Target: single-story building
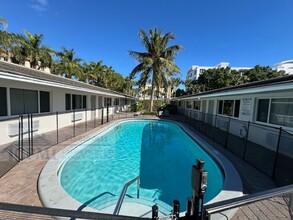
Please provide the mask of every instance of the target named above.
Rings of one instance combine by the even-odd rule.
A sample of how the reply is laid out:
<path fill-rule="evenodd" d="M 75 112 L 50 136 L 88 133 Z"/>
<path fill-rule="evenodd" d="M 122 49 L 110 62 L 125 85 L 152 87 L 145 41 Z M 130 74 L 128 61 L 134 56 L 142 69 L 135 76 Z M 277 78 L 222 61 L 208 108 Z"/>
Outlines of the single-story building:
<path fill-rule="evenodd" d="M 0 145 L 16 140 L 19 133 L 17 116 L 24 114 L 34 114 L 34 132 L 40 134 L 52 131 L 57 128 L 53 114 L 57 112 L 60 114 L 58 127 L 61 128 L 71 125 L 74 120 L 78 123 L 87 121 L 101 118 L 101 107 L 110 106 L 109 110 L 109 114 L 113 114 L 119 111 L 123 111 L 127 109 L 131 103 L 136 102 L 133 97 L 117 92 L 60 76 L 33 69 L 23 66 L 4 61 L 0 61 L 0 116 L 1 140 Z M 26 133 L 26 124 L 24 124 L 24 133 Z M 73 117 L 72 111 L 78 112 Z"/>
<path fill-rule="evenodd" d="M 287 130 L 293 131 L 293 75 L 287 75 L 287 76 L 261 81 L 254 82 L 241 85 L 224 88 L 219 89 L 186 96 L 178 97 L 174 100 L 180 111 L 188 110 L 215 115 L 225 116 L 236 119 L 253 122 L 264 125 L 267 125 L 275 127 L 282 127 Z"/>

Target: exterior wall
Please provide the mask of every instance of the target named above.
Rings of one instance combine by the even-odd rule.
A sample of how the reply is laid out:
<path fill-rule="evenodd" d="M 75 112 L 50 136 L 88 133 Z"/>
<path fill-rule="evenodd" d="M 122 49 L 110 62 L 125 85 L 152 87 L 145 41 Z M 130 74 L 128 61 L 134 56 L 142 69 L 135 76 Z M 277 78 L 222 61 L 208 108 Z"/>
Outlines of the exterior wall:
<path fill-rule="evenodd" d="M 209 106 L 209 100 L 214 100 L 214 105 L 212 113 L 213 115 L 217 115 L 224 117 L 238 119 L 244 121 L 248 121 L 260 124 L 267 125 L 278 128 L 283 127 L 293 132 L 293 128 L 269 123 L 265 123 L 257 121 L 256 118 L 258 106 L 258 99 L 284 98 L 292 98 L 293 88 L 289 91 L 270 92 L 254 94 L 222 96 L 220 96 L 209 98 L 203 98 L 199 99 L 196 97 L 188 99 L 181 100 L 181 106 L 180 108 L 177 100 L 177 105 L 181 111 L 190 110 L 196 112 L 208 113 Z M 218 114 L 219 100 L 240 100 L 240 104 L 239 117 L 235 117 L 219 114 Z M 201 99 L 201 107 L 200 111 L 193 109 L 193 101 Z M 192 108 L 187 108 L 187 101 L 192 101 Z M 203 108 L 203 101 L 207 101 L 205 111 Z"/>

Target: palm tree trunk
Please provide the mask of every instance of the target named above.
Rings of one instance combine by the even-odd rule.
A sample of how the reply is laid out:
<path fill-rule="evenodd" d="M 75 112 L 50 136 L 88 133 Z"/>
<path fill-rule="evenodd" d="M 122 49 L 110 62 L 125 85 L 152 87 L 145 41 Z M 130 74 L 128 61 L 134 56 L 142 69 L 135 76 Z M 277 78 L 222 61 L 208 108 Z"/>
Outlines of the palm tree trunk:
<path fill-rule="evenodd" d="M 153 110 L 153 106 L 154 92 L 155 92 L 154 87 L 155 87 L 154 84 L 155 84 L 154 79 L 155 71 L 153 72 L 152 81 L 151 93 L 150 102 L 150 112 L 154 111 Z"/>

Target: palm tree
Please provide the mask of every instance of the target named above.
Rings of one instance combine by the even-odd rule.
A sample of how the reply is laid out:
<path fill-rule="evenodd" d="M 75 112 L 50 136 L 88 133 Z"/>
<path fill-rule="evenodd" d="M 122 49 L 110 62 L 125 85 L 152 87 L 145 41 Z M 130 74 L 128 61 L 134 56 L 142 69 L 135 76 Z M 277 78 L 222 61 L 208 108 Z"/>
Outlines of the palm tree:
<path fill-rule="evenodd" d="M 47 46 L 43 45 L 42 44 L 43 39 L 43 35 L 32 34 L 24 29 L 24 35 L 14 35 L 15 46 L 13 47 L 12 52 L 13 60 L 18 63 L 23 64 L 25 60 L 26 61 L 29 61 L 31 69 L 32 68 L 39 69 L 47 67 L 51 67 L 53 62 L 52 55 L 56 54 L 53 49 Z"/>
<path fill-rule="evenodd" d="M 82 68 L 80 62 L 82 62 L 82 59 L 73 57 L 75 56 L 75 54 L 74 49 L 67 50 L 66 48 L 62 47 L 62 51 L 56 54 L 60 57 L 60 59 L 55 65 L 52 72 L 54 73 L 54 74 L 66 76 L 64 77 L 69 78 L 75 77 L 78 79 L 82 79 L 83 77 L 83 73 Z"/>
<path fill-rule="evenodd" d="M 4 31 L 7 29 L 8 25 L 7 21 L 2 17 L 0 17 L 0 23 L 3 27 Z"/>
<path fill-rule="evenodd" d="M 180 49 L 184 49 L 182 46 L 176 45 L 168 47 L 169 42 L 174 39 L 174 35 L 170 32 L 169 32 L 164 35 L 161 34 L 161 30 L 155 29 L 149 31 L 149 37 L 143 28 L 139 32 L 139 36 L 146 50 L 146 52 L 129 51 L 129 54 L 135 58 L 139 63 L 132 71 L 130 75 L 131 78 L 134 78 L 136 74 L 140 72 L 143 78 L 151 78 L 152 82 L 151 92 L 150 107 L 150 111 L 153 111 L 153 101 L 154 97 L 155 87 L 159 88 L 167 84 L 167 79 L 173 75 L 180 72 L 179 67 L 174 63 L 174 59 Z"/>
<path fill-rule="evenodd" d="M 180 78 L 171 78 L 169 81 L 170 91 L 171 89 L 170 93 L 171 91 L 171 96 L 174 92 L 174 91 L 182 82 Z"/>
<path fill-rule="evenodd" d="M 13 43 L 13 34 L 11 34 L 5 31 L 0 31 L 0 57 L 2 57 L 7 61 L 9 59 L 10 53 Z"/>

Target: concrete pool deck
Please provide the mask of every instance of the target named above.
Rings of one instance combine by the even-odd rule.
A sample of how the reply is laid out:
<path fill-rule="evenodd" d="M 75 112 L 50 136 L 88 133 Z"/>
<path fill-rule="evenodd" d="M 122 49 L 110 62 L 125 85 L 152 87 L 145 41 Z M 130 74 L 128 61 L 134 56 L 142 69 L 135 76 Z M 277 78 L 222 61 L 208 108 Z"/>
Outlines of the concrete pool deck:
<path fill-rule="evenodd" d="M 103 125 L 99 127 L 87 132 L 72 139 L 52 147 L 49 149 L 34 155 L 20 162 L 0 179 L 0 201 L 5 202 L 37 206 L 42 206 L 39 197 L 37 189 L 37 182 L 39 174 L 43 167 L 50 157 L 67 146 L 73 143 L 77 140 L 85 137 L 95 132 L 104 127 Z M 238 171 L 242 179 L 244 188 L 244 193 L 248 194 L 261 191 L 277 187 L 271 179 L 254 168 L 253 167 L 236 156 L 227 151 L 220 146 L 199 133 L 195 129 L 189 128 L 195 133 L 214 146 L 232 162 Z M 278 200 L 273 200 L 267 201 L 268 200 L 262 202 L 258 205 L 254 204 L 240 208 L 236 214 L 232 219 L 290 219 L 288 211 L 282 202 Z M 11 213 L 2 211 L 0 214 L 0 219 L 27 219 L 28 215 Z M 32 215 L 28 218 L 34 219 Z M 263 217 L 259 217 L 260 214 Z M 47 219 L 51 219 L 49 216 Z"/>

